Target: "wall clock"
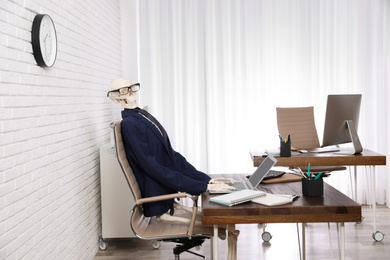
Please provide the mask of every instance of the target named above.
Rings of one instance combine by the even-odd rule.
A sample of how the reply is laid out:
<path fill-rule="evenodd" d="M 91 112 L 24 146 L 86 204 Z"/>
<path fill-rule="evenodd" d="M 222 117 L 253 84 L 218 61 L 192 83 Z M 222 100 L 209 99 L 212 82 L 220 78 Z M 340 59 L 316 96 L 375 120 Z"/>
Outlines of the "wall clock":
<path fill-rule="evenodd" d="M 57 41 L 56 30 L 53 22 L 49 15 L 45 14 L 39 14 L 34 17 L 32 28 L 32 33 L 31 31 L 33 54 L 35 59 L 38 65 L 42 67 L 52 67 L 56 59 L 57 53 Z"/>

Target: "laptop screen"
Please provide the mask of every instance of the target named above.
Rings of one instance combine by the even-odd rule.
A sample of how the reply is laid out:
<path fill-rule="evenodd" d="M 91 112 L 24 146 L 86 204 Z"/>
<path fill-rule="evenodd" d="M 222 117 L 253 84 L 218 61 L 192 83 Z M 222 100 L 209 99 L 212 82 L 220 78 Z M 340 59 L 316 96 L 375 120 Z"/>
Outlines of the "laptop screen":
<path fill-rule="evenodd" d="M 267 174 L 277 161 L 273 156 L 269 155 L 266 158 L 256 170 L 249 179 L 249 182 L 253 185 L 251 186 L 256 187 L 262 180 Z"/>

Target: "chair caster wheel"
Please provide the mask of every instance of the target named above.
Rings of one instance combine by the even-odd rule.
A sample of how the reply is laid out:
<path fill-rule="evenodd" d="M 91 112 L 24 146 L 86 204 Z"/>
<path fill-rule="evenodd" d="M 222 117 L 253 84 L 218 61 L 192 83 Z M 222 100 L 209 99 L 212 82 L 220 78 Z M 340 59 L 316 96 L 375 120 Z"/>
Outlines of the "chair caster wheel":
<path fill-rule="evenodd" d="M 99 245 L 99 249 L 103 251 L 105 251 L 107 248 L 107 244 L 103 239 L 102 237 L 99 237 L 98 241 Z"/>
<path fill-rule="evenodd" d="M 219 235 L 218 238 L 222 240 L 225 240 L 226 239 L 226 235 Z"/>
<path fill-rule="evenodd" d="M 375 241 L 379 242 L 383 240 L 384 236 L 384 234 L 382 232 L 378 231 L 376 231 L 372 236 Z"/>
<path fill-rule="evenodd" d="M 271 234 L 268 232 L 263 232 L 262 234 L 262 238 L 264 242 L 269 242 L 272 238 Z"/>
<path fill-rule="evenodd" d="M 160 241 L 154 240 L 152 240 L 152 247 L 155 249 L 159 249 L 161 245 Z"/>
<path fill-rule="evenodd" d="M 357 224 L 361 224 L 364 220 L 364 216 L 361 216 L 361 221 L 360 222 L 356 222 Z"/>

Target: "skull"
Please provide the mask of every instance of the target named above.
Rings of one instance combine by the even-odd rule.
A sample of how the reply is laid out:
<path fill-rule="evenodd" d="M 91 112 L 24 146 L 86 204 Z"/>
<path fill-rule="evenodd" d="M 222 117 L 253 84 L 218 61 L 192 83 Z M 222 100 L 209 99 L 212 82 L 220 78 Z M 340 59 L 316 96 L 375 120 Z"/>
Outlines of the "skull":
<path fill-rule="evenodd" d="M 118 78 L 114 80 L 113 80 L 109 86 L 108 88 L 107 97 L 109 97 L 112 101 L 116 103 L 120 103 L 124 108 L 133 109 L 137 107 L 138 107 L 137 101 L 137 97 L 136 93 L 139 89 L 140 87 L 140 83 L 132 84 L 131 81 L 125 78 Z"/>

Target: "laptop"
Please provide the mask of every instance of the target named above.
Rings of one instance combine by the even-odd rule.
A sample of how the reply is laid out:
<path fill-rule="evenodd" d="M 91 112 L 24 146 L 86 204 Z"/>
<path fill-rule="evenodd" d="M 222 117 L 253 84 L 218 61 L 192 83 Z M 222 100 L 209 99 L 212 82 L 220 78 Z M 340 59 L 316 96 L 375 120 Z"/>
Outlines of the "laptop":
<path fill-rule="evenodd" d="M 256 186 L 261 182 L 270 171 L 272 167 L 276 164 L 277 160 L 272 155 L 268 155 L 265 159 L 252 175 L 251 177 L 242 182 L 236 182 L 232 184 L 228 184 L 234 187 L 236 192 L 237 191 L 247 189 L 252 190 L 256 190 Z M 234 190 L 209 190 L 210 195 L 211 194 L 231 193 Z"/>

